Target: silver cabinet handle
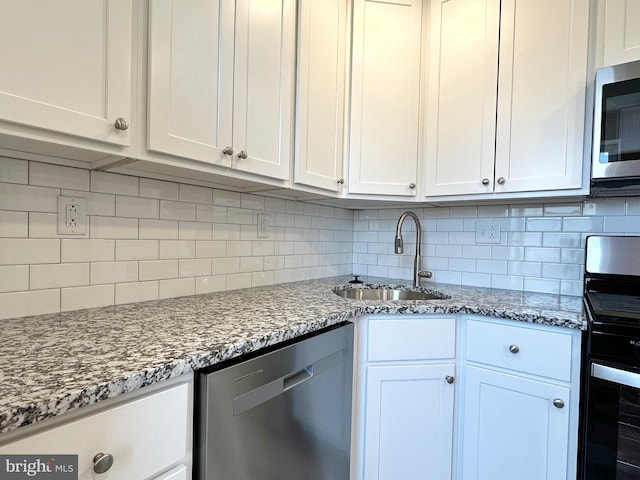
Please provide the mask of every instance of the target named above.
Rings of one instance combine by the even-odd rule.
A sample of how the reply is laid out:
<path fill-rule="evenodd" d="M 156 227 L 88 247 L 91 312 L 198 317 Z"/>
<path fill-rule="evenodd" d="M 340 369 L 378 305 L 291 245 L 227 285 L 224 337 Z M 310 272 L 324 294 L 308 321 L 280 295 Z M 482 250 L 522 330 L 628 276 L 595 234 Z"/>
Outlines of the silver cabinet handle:
<path fill-rule="evenodd" d="M 243 150 L 241 150 L 237 155 L 239 159 L 244 159 L 248 158 L 248 154 L 247 151 Z"/>
<path fill-rule="evenodd" d="M 233 148 L 230 146 L 228 146 L 223 149 L 223 154 L 226 155 L 230 156 L 233 155 Z"/>
<path fill-rule="evenodd" d="M 558 408 L 560 409 L 564 407 L 565 404 L 563 400 L 558 398 L 553 400 L 553 405 Z"/>
<path fill-rule="evenodd" d="M 509 351 L 514 354 L 517 354 L 519 351 L 519 347 L 517 345 L 513 344 L 509 346 Z"/>
<path fill-rule="evenodd" d="M 503 185 L 504 184 L 506 180 L 505 177 L 500 177 L 497 179 L 497 183 L 501 185 Z"/>
<path fill-rule="evenodd" d="M 344 185 L 344 178 L 339 178 L 338 180 L 337 178 L 337 183 L 342 185 L 343 183 Z"/>
<path fill-rule="evenodd" d="M 112 466 L 114 461 L 114 457 L 110 454 L 99 453 L 94 456 L 93 461 L 93 465 L 94 463 L 93 469 L 95 473 L 100 474 L 107 472 Z"/>
<path fill-rule="evenodd" d="M 415 189 L 416 188 L 416 184 L 412 182 L 409 184 L 409 188 L 411 189 Z"/>
<path fill-rule="evenodd" d="M 116 119 L 114 125 L 116 129 L 121 130 L 127 130 L 129 127 L 129 122 L 125 119 L 121 117 Z"/>
<path fill-rule="evenodd" d="M 447 375 L 445 378 L 446 382 L 449 384 L 453 384 L 455 380 L 456 379 L 452 376 Z"/>
<path fill-rule="evenodd" d="M 490 184 L 490 180 L 487 178 L 483 178 L 481 182 L 483 185 L 488 186 Z"/>

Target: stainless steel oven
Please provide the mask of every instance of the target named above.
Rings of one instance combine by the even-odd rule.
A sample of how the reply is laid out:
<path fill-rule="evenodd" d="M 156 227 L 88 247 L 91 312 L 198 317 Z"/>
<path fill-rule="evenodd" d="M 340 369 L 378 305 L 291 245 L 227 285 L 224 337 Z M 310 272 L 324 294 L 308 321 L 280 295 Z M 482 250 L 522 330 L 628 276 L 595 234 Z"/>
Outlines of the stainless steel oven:
<path fill-rule="evenodd" d="M 592 165 L 592 191 L 604 193 L 614 192 L 625 193 L 637 193 L 640 189 L 640 61 L 602 68 L 596 72 L 593 132 Z"/>
<path fill-rule="evenodd" d="M 581 479 L 586 480 L 640 480 L 640 237 L 593 236 L 587 238 L 585 274 L 585 308 L 589 318 L 588 339 L 583 378 L 585 382 L 582 433 L 582 468 Z"/>

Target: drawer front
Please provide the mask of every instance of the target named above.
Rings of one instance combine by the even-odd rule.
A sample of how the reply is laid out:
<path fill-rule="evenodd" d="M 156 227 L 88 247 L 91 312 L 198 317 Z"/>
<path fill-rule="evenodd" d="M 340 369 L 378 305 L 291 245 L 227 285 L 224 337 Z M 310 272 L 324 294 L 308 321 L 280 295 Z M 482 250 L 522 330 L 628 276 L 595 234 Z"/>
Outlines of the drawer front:
<path fill-rule="evenodd" d="M 171 388 L 53 428 L 6 445 L 0 448 L 1 454 L 28 454 L 41 455 L 78 454 L 78 476 L 80 480 L 102 478 L 106 480 L 127 480 L 149 478 L 175 464 L 184 460 L 187 452 L 189 426 L 189 384 L 182 384 Z M 93 472 L 93 458 L 97 453 L 112 454 L 114 463 L 109 470 L 99 475 Z"/>
<path fill-rule="evenodd" d="M 572 335 L 542 330 L 532 325 L 522 326 L 515 326 L 468 320 L 466 331 L 466 356 L 467 360 L 560 380 L 567 381 L 571 380 L 572 340 Z"/>
<path fill-rule="evenodd" d="M 455 358 L 456 324 L 455 316 L 444 318 L 392 318 L 370 319 L 368 326 L 368 338 L 367 361 L 421 360 Z"/>

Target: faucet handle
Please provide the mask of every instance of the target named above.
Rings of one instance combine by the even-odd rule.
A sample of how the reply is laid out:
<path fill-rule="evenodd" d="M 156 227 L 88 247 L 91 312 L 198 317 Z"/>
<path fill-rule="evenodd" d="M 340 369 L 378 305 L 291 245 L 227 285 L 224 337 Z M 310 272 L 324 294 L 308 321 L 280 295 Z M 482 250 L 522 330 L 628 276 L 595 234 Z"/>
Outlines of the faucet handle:
<path fill-rule="evenodd" d="M 433 273 L 430 271 L 419 271 L 418 273 L 418 277 L 421 278 L 431 278 L 433 277 Z"/>

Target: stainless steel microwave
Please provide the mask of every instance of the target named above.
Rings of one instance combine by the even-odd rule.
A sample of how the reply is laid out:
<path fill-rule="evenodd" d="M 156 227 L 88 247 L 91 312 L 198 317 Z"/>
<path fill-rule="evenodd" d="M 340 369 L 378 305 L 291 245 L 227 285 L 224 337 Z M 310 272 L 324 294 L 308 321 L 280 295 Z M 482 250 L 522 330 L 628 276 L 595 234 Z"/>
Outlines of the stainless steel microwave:
<path fill-rule="evenodd" d="M 591 179 L 592 195 L 605 194 L 640 195 L 640 61 L 639 61 L 599 69 L 596 74 L 592 153 L 592 168 Z"/>

